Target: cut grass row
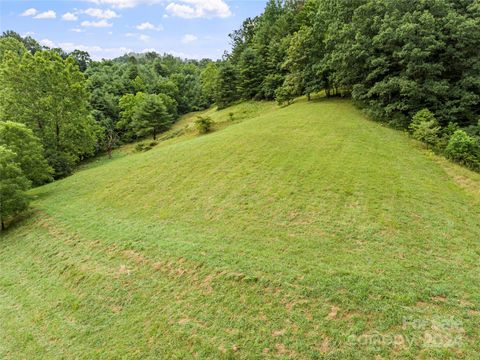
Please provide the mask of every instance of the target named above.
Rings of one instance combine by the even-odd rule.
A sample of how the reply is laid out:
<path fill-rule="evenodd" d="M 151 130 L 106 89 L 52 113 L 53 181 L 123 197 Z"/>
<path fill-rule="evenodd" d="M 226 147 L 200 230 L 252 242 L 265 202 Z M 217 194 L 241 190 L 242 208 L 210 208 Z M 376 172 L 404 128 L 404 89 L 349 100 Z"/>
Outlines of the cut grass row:
<path fill-rule="evenodd" d="M 87 167 L 70 178 L 33 190 L 36 197 L 33 216 L 4 234 L 0 242 L 0 358 L 9 358 L 229 358 L 334 358 L 338 359 L 405 358 L 474 358 L 479 351 L 480 287 L 478 283 L 480 246 L 480 214 L 477 175 L 435 159 L 399 132 L 369 121 L 347 100 L 324 100 L 312 103 L 301 102 L 280 110 L 273 104 L 237 105 L 238 109 L 259 106 L 232 125 L 205 136 L 188 135 L 165 141 L 149 152 L 121 156 L 98 166 Z M 450 336 L 461 334 L 461 346 L 427 347 L 425 336 Z M 215 121 L 228 120 L 231 108 L 216 112 L 207 112 Z M 447 333 L 432 326 L 446 319 L 455 321 Z M 410 326 L 405 320 L 415 319 L 423 326 Z M 378 333 L 383 342 L 367 341 Z M 191 119 L 186 118 L 177 126 L 185 126 Z"/>

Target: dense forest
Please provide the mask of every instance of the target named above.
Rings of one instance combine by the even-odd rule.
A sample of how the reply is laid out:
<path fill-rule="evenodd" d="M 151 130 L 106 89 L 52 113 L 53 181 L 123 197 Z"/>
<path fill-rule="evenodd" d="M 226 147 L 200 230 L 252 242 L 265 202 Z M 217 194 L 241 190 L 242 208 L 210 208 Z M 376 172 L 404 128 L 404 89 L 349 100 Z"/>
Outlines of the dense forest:
<path fill-rule="evenodd" d="M 155 53 L 130 54 L 111 60 L 93 61 L 87 52 L 76 50 L 70 53 L 41 46 L 32 37 L 23 37 L 12 31 L 4 32 L 0 39 L 0 145 L 1 219 L 6 218 L 24 209 L 28 201 L 24 192 L 30 187 L 69 175 L 81 160 L 105 152 L 110 153 L 116 146 L 148 136 L 156 136 L 165 131 L 183 114 L 215 105 L 222 109 L 240 100 L 276 100 L 281 106 L 304 94 L 309 101 L 318 96 L 335 96 L 350 97 L 374 119 L 408 131 L 431 149 L 473 169 L 480 169 L 480 2 L 476 0 L 335 0 L 270 0 L 261 16 L 246 19 L 241 27 L 230 34 L 232 47 L 221 60 L 187 60 Z"/>

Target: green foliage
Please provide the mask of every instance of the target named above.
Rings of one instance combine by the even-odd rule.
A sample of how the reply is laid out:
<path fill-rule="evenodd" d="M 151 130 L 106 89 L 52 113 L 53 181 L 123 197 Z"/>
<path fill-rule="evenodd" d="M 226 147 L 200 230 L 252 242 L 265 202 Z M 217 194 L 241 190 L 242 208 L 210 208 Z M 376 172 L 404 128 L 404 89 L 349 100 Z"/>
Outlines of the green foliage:
<path fill-rule="evenodd" d="M 477 141 L 472 137 L 468 135 L 465 131 L 461 130 L 457 130 L 451 137 L 445 150 L 446 156 L 451 159 L 462 164 L 470 167 L 474 169 L 480 169 L 480 147 Z"/>
<path fill-rule="evenodd" d="M 203 95 L 207 98 L 210 103 L 213 103 L 215 100 L 215 96 L 216 86 L 218 74 L 218 68 L 215 62 L 211 62 L 201 71 L 200 78 L 202 87 L 202 91 Z"/>
<path fill-rule="evenodd" d="M 10 37 L 0 37 L 0 63 L 2 62 L 7 52 L 11 52 L 19 57 L 20 57 L 27 51 L 25 47 L 22 42 L 14 38 Z"/>
<path fill-rule="evenodd" d="M 14 162 L 18 164 L 23 173 L 34 185 L 39 185 L 52 180 L 53 169 L 49 165 L 45 158 L 44 150 L 38 138 L 34 136 L 33 131 L 22 124 L 9 121 L 5 122 L 0 122 L 0 144 L 12 151 L 15 155 Z"/>
<path fill-rule="evenodd" d="M 195 122 L 195 125 L 199 134 L 205 134 L 211 131 L 212 125 L 213 125 L 212 121 L 210 117 L 205 117 L 199 116 Z"/>
<path fill-rule="evenodd" d="M 144 143 L 146 142 L 138 143 L 136 144 L 135 149 L 138 152 L 143 152 L 151 150 L 151 149 L 157 145 L 158 145 L 158 142 L 156 141 L 150 141 L 152 142 Z"/>
<path fill-rule="evenodd" d="M 172 116 L 168 111 L 164 100 L 160 95 L 145 94 L 140 97 L 136 96 L 136 101 L 133 108 L 133 112 L 130 125 L 137 137 L 142 137 L 148 135 L 153 135 L 153 139 L 156 140 L 156 135 L 169 129 L 172 123 Z"/>
<path fill-rule="evenodd" d="M 28 51 L 33 54 L 38 51 L 42 50 L 42 46 L 34 39 L 30 36 L 27 36 L 23 37 L 15 31 L 7 30 L 8 31 L 4 31 L 0 37 L 0 39 L 13 39 L 23 44 L 24 48 Z M 21 55 L 23 54 L 23 50 L 21 50 Z M 17 47 L 15 44 L 15 48 Z"/>
<path fill-rule="evenodd" d="M 227 58 L 241 75 L 237 92 L 227 95 L 231 102 L 240 96 L 247 98 L 272 98 L 276 91 L 287 82 L 287 89 L 278 90 L 277 97 L 282 103 L 293 94 L 298 95 L 306 94 L 308 99 L 312 93 L 324 91 L 327 96 L 351 94 L 357 103 L 367 108 L 370 114 L 397 127 L 408 127 L 411 119 L 418 109 L 427 108 L 435 115 L 441 128 L 452 122 L 462 127 L 476 124 L 480 115 L 480 19 L 478 5 L 471 0 L 458 2 L 454 0 L 424 1 L 390 0 L 326 1 L 310 0 L 306 1 L 269 1 L 261 15 L 253 19 L 246 19 L 241 27 L 231 34 L 233 49 Z"/>
<path fill-rule="evenodd" d="M 15 162 L 17 155 L 13 152 L 2 145 L 0 145 L 0 217 L 1 229 L 4 230 L 5 226 L 5 220 L 25 210 L 28 206 L 29 202 L 29 198 L 25 192 L 30 186 L 30 181 L 25 176 L 19 164 Z"/>
<path fill-rule="evenodd" d="M 237 78 L 238 80 L 237 72 L 234 66 L 230 62 L 226 62 L 220 66 L 217 79 L 215 100 L 217 105 L 220 110 L 226 107 L 231 104 L 239 98 L 237 90 Z"/>
<path fill-rule="evenodd" d="M 77 64 L 81 72 L 85 72 L 90 65 L 92 61 L 88 52 L 79 50 L 75 50 L 68 54 L 68 56 L 73 58 Z"/>
<path fill-rule="evenodd" d="M 240 94 L 243 99 L 252 99 L 257 96 L 261 91 L 262 77 L 262 67 L 258 56 L 255 50 L 250 48 L 246 48 L 242 53 L 239 62 L 238 66 L 239 72 L 239 90 Z"/>
<path fill-rule="evenodd" d="M 285 80 L 284 84 L 275 91 L 275 98 L 278 104 L 281 105 L 285 105 L 283 104 L 289 105 L 291 104 L 298 93 L 298 89 L 296 88 L 296 84 L 297 84 L 295 80 L 292 76 L 288 76 Z"/>
<path fill-rule="evenodd" d="M 88 88 L 91 93 L 90 103 L 93 110 L 92 113 L 98 125 L 105 130 L 99 130 L 103 138 L 110 133 L 109 127 L 118 131 L 118 141 L 124 143 L 133 141 L 138 137 L 137 132 L 132 126 L 134 112 L 130 111 L 134 108 L 128 105 L 127 101 L 140 102 L 131 99 L 139 94 L 140 97 L 149 94 L 161 97 L 173 122 L 180 115 L 193 110 L 202 110 L 212 104 L 214 95 L 212 87 L 216 84 L 215 63 L 208 61 L 183 60 L 169 55 L 159 55 L 153 52 L 142 54 L 136 54 L 132 56 L 124 56 L 116 59 L 90 63 L 85 73 L 88 77 Z M 104 148 L 102 140 L 97 149 Z"/>
<path fill-rule="evenodd" d="M 429 146 L 433 147 L 437 145 L 439 141 L 440 127 L 437 120 L 432 112 L 427 109 L 419 110 L 413 117 L 410 125 L 410 129 L 414 138 L 425 143 Z"/>
<path fill-rule="evenodd" d="M 265 99 L 270 100 L 274 100 L 275 98 L 275 93 L 278 88 L 281 87 L 284 81 L 284 77 L 280 74 L 270 74 L 265 77 L 261 86 L 261 91 Z"/>
<path fill-rule="evenodd" d="M 48 162 L 55 169 L 55 177 L 68 175 L 73 167 L 80 159 L 93 153 L 96 144 L 94 122 L 89 114 L 88 103 L 89 95 L 86 88 L 85 78 L 72 58 L 63 59 L 53 51 L 37 51 L 34 56 L 27 52 L 20 58 L 8 52 L 0 68 L 0 81 L 2 85 L 0 92 L 0 121 L 14 120 L 25 125 L 32 130 L 40 140 L 45 150 Z M 57 167 L 60 163 L 66 166 Z"/>
<path fill-rule="evenodd" d="M 246 102 L 221 111 L 207 110 L 203 116 L 228 123 L 228 113 L 234 111 L 238 122 L 211 136 L 192 138 L 191 134 L 166 142 L 147 152 L 87 165 L 71 177 L 33 190 L 36 211 L 30 219 L 0 236 L 0 353 L 8 359 L 129 359 L 191 359 L 193 353 L 208 359 L 335 359 L 339 360 L 406 359 L 479 359 L 478 322 L 480 230 L 480 175 L 437 159 L 431 159 L 405 139 L 405 134 L 371 122 L 347 100 L 326 99 L 309 103 L 300 101 L 282 109 L 270 102 Z M 463 340 L 461 347 L 436 348 L 424 347 L 425 330 L 448 341 L 459 334 Z M 394 346 L 391 335 L 400 333 L 414 340 L 411 346 Z M 364 335 L 372 335 L 376 346 L 367 346 Z M 413 328 L 417 318 L 426 329 Z M 377 341 L 379 333 L 387 335 L 386 342 Z M 407 318 L 408 329 L 402 329 L 402 320 Z M 194 122 L 195 113 L 185 117 Z M 349 339 L 360 335 L 359 343 Z"/>

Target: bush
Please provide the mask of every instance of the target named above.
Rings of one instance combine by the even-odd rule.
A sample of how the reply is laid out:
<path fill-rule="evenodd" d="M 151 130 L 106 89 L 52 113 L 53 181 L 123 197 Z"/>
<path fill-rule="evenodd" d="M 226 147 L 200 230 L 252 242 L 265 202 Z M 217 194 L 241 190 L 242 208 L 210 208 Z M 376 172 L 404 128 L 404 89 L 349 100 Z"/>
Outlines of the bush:
<path fill-rule="evenodd" d="M 295 93 L 294 89 L 290 86 L 286 85 L 283 86 L 278 88 L 275 92 L 275 98 L 277 102 L 280 106 L 285 104 L 290 105 L 293 101 L 295 97 Z"/>
<path fill-rule="evenodd" d="M 212 126 L 212 122 L 210 118 L 208 117 L 203 117 L 199 116 L 197 120 L 195 121 L 195 125 L 200 135 L 201 134 L 205 134 L 211 131 Z"/>
<path fill-rule="evenodd" d="M 77 159 L 69 153 L 51 150 L 46 150 L 46 156 L 50 165 L 54 170 L 54 178 L 58 179 L 66 177 L 72 174 L 76 163 Z"/>
<path fill-rule="evenodd" d="M 479 146 L 475 138 L 468 135 L 465 131 L 461 130 L 457 130 L 451 137 L 446 148 L 445 149 L 445 153 L 447 157 L 457 162 L 475 169 L 480 169 L 480 151 Z"/>
<path fill-rule="evenodd" d="M 234 114 L 235 113 L 231 112 L 229 114 L 229 120 L 232 121 L 234 120 Z"/>
<path fill-rule="evenodd" d="M 156 146 L 159 143 L 155 141 L 153 141 L 149 143 L 140 143 L 136 144 L 135 149 L 138 152 L 143 152 L 148 151 L 152 149 L 152 147 Z"/>
<path fill-rule="evenodd" d="M 283 81 L 284 83 L 284 78 L 282 75 L 276 74 L 271 74 L 266 76 L 262 83 L 261 88 L 261 92 L 264 98 L 268 100 L 273 100 L 276 96 L 276 89 L 277 89 L 282 86 Z"/>
<path fill-rule="evenodd" d="M 454 133 L 458 130 L 459 130 L 459 126 L 457 124 L 450 122 L 447 126 L 443 128 L 441 132 L 441 136 L 437 145 L 437 148 L 442 151 L 444 151 L 447 146 L 450 139 Z"/>
<path fill-rule="evenodd" d="M 425 143 L 429 146 L 434 147 L 439 143 L 439 136 L 441 128 L 433 113 L 426 109 L 424 109 L 419 111 L 413 116 L 412 121 L 409 127 L 411 131 L 414 138 Z"/>

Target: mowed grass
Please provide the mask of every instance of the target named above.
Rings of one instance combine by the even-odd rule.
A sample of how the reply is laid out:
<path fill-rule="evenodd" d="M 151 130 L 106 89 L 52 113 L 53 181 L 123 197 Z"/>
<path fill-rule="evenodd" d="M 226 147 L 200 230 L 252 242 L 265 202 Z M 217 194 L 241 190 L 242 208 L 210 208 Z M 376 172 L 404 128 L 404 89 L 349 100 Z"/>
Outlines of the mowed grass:
<path fill-rule="evenodd" d="M 347 100 L 322 100 L 311 103 L 301 102 L 279 109 L 273 103 L 237 105 L 240 109 L 257 106 L 249 115 L 204 136 L 185 135 L 165 141 L 149 152 L 118 156 L 83 169 L 69 178 L 34 190 L 35 200 L 31 217 L 15 225 L 0 237 L 0 359 L 42 358 L 115 359 L 175 358 L 394 359 L 474 359 L 480 351 L 480 176 L 436 158 L 403 134 L 370 121 Z M 215 121 L 230 117 L 227 109 L 209 113 Z M 185 118 L 180 126 L 187 126 L 191 119 Z"/>

